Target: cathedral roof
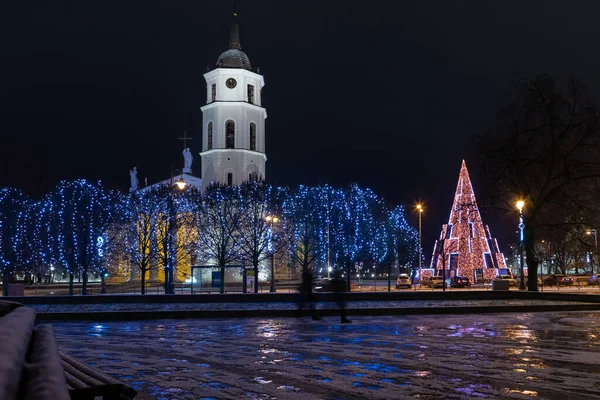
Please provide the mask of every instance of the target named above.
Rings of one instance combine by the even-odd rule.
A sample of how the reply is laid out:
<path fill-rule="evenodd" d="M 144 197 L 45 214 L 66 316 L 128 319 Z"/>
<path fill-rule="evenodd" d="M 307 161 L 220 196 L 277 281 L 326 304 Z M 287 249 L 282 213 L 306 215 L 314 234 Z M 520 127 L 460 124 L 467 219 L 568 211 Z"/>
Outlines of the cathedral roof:
<path fill-rule="evenodd" d="M 252 69 L 250 61 L 248 57 L 241 49 L 239 33 L 239 25 L 237 19 L 237 12 L 234 11 L 232 23 L 230 31 L 229 49 L 220 55 L 216 63 L 217 68 L 237 68 L 249 70 L 251 71 Z"/>

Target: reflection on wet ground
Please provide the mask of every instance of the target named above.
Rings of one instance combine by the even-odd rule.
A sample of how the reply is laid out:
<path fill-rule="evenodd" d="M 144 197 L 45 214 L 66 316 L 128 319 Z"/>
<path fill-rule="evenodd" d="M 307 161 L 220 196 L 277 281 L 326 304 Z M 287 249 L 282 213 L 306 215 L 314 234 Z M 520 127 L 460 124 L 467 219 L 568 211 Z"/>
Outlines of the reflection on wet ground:
<path fill-rule="evenodd" d="M 138 399 L 394 399 L 401 398 L 439 399 L 488 398 L 515 399 L 600 399 L 600 312 L 564 312 L 558 313 L 385 317 L 362 317 L 347 325 L 340 325 L 338 318 L 326 318 L 322 321 L 312 321 L 308 318 L 298 319 L 181 320 L 96 323 L 55 323 L 58 343 L 73 355 L 123 380 L 140 391 Z"/>

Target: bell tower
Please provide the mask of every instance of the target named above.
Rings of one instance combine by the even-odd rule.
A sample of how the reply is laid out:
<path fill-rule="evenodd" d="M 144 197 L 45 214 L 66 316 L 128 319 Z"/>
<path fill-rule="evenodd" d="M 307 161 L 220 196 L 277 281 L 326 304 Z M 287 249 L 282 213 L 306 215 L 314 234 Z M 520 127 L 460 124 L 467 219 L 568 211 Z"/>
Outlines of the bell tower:
<path fill-rule="evenodd" d="M 204 74 L 207 85 L 207 104 L 201 108 L 203 115 L 203 125 L 201 161 L 203 190 L 214 181 L 227 185 L 238 185 L 245 181 L 255 179 L 264 179 L 266 158 L 265 147 L 265 121 L 267 117 L 266 109 L 261 106 L 261 94 L 265 79 L 261 75 L 253 71 L 248 57 L 241 49 L 237 12 L 234 9 L 230 31 L 229 49 L 222 53 L 216 63 L 216 68 Z"/>

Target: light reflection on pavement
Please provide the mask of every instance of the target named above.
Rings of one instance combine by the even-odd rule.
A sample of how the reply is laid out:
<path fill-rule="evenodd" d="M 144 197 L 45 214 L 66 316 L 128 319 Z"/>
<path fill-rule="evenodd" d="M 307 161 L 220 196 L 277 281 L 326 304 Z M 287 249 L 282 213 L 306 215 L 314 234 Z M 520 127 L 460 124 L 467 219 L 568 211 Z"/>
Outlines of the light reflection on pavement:
<path fill-rule="evenodd" d="M 128 383 L 139 391 L 138 399 L 393 399 L 409 398 L 430 399 L 496 398 L 507 399 L 591 399 L 600 397 L 600 312 L 563 312 L 559 313 L 382 317 L 355 318 L 352 324 L 340 325 L 338 318 L 326 318 L 322 321 L 291 319 L 180 320 L 95 323 L 55 323 L 58 344 L 76 357 Z"/>

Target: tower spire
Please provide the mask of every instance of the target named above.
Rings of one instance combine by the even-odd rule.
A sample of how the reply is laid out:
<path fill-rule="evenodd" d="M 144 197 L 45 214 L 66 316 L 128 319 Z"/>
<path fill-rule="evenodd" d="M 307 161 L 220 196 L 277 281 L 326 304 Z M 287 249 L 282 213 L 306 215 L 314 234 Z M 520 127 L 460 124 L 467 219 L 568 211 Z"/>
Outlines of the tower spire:
<path fill-rule="evenodd" d="M 239 31 L 238 17 L 237 8 L 237 2 L 234 0 L 233 5 L 232 23 L 230 30 L 229 49 L 236 49 L 241 50 L 241 46 L 240 42 Z"/>

